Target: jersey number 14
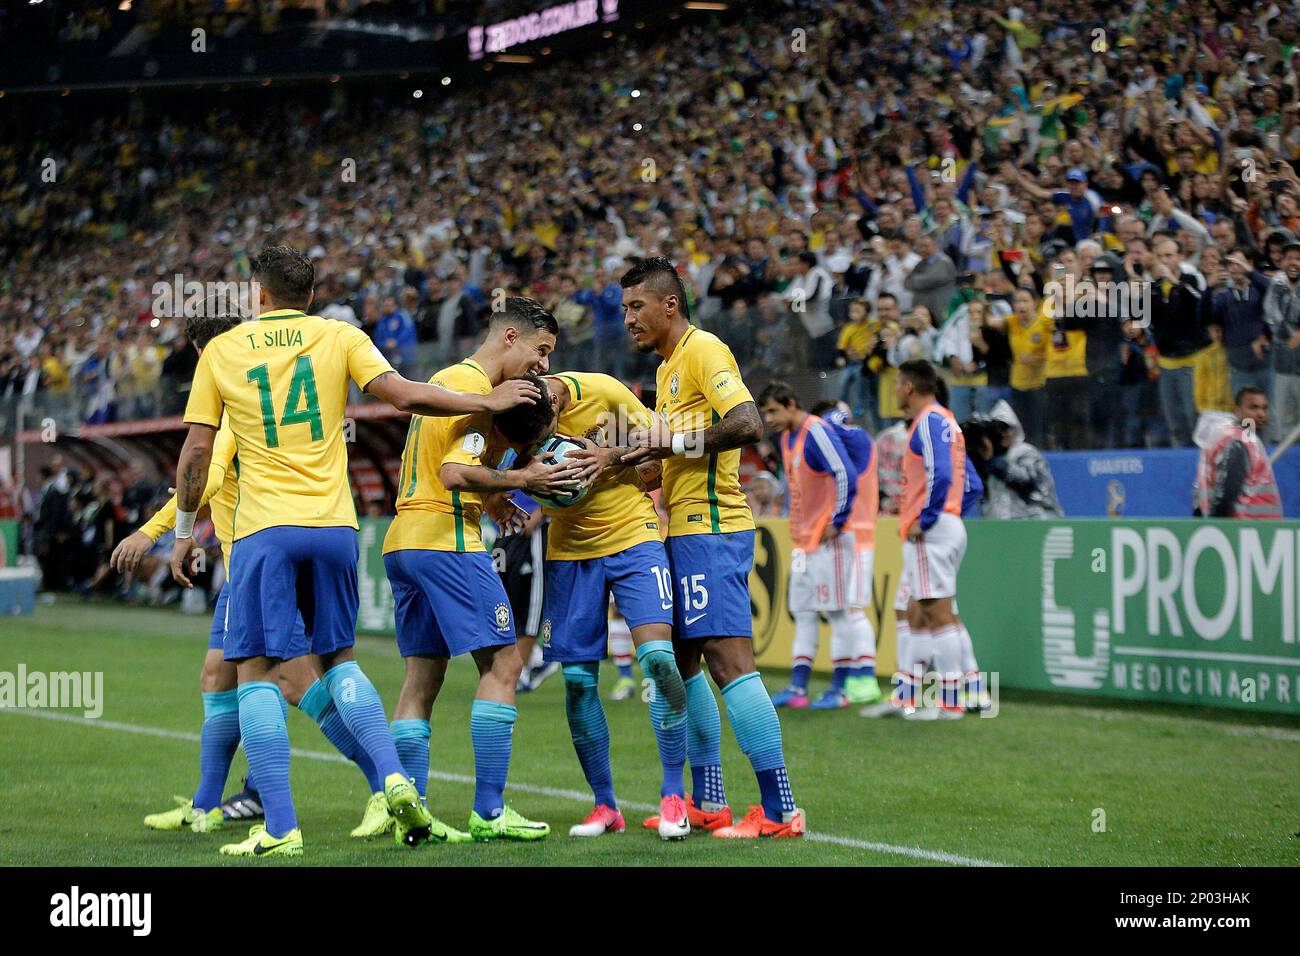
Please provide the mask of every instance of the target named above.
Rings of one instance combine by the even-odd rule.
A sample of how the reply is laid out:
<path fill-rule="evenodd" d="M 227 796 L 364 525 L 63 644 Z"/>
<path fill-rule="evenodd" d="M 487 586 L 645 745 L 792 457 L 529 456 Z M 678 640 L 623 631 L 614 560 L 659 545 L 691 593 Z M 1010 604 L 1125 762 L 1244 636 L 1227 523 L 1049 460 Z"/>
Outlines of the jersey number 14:
<path fill-rule="evenodd" d="M 302 355 L 297 358 L 284 409 L 278 423 L 280 428 L 300 424 L 310 424 L 312 441 L 321 441 L 325 437 L 319 406 L 316 382 L 310 356 Z M 279 447 L 279 436 L 268 365 L 263 364 L 247 371 L 247 380 L 258 386 L 265 439 L 267 448 Z"/>

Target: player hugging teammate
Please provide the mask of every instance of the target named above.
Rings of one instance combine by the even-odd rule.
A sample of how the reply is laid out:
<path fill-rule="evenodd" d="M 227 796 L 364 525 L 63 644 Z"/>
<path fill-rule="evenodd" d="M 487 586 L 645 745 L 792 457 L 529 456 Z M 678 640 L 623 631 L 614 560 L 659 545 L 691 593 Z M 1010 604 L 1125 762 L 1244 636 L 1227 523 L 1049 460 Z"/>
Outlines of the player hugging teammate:
<path fill-rule="evenodd" d="M 235 746 L 242 742 L 266 818 L 242 841 L 221 847 L 222 854 L 257 857 L 301 855 L 304 845 L 289 784 L 289 746 L 282 683 L 367 776 L 373 793 L 359 836 L 394 831 L 398 842 L 541 839 L 550 829 L 515 812 L 504 799 L 521 665 L 508 598 L 478 535 L 483 510 L 508 526 L 513 509 L 502 493 L 520 489 L 549 504 L 553 524 L 542 634 L 546 656 L 564 667 L 567 721 L 597 806 L 571 833 L 588 837 L 624 829 L 609 771 L 608 731 L 594 684 L 607 637 L 607 605 L 611 591 L 628 621 L 642 668 L 654 684 L 650 712 L 663 766 L 660 814 L 644 822 L 666 839 L 683 839 L 694 826 L 724 838 L 801 837 L 806 829 L 786 773 L 780 724 L 754 663 L 748 578 L 754 558 L 754 523 L 739 484 L 739 449 L 761 436 L 761 418 L 725 343 L 689 323 L 684 285 L 668 259 L 644 259 L 622 278 L 626 328 L 639 348 L 661 354 L 656 416 L 617 380 L 597 373 L 545 374 L 558 329 L 554 317 L 533 300 L 513 296 L 491 317 L 484 344 L 471 356 L 420 384 L 399 376 L 360 330 L 310 314 L 315 273 L 308 257 L 288 247 L 270 247 L 252 261 L 262 305 L 256 321 L 216 329 L 203 349 L 185 415 L 189 430 L 178 464 L 172 574 L 185 587 L 196 512 L 219 488 L 229 500 L 227 611 L 214 624 L 209 669 L 222 675 L 204 728 L 203 781 L 195 799 L 162 816 L 165 828 L 213 829 L 222 819 L 216 801 Z M 398 513 L 383 544 L 406 675 L 390 726 L 377 693 L 353 657 L 357 611 L 357 522 L 349 488 L 342 426 L 349 381 L 412 416 L 398 481 Z M 431 714 L 450 656 L 471 655 L 481 676 L 470 718 L 477 784 L 467 833 L 434 819 L 425 804 Z M 734 733 L 758 778 L 762 801 L 735 823 L 726 799 L 721 768 L 719 707 L 700 666 L 703 660 L 720 688 Z M 647 491 L 661 477 L 670 520 L 666 543 Z M 556 430 L 580 437 L 559 453 L 531 455 Z M 514 468 L 494 467 L 509 440 L 522 455 Z M 685 759 L 692 763 L 693 796 L 684 787 Z M 151 527 L 132 546 L 143 549 L 157 529 Z"/>

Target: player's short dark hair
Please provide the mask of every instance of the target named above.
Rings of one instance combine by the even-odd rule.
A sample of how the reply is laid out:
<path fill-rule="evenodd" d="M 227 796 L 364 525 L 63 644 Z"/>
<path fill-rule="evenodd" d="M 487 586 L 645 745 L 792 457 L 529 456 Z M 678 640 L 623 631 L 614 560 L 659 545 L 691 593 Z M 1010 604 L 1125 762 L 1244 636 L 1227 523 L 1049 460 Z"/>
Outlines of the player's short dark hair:
<path fill-rule="evenodd" d="M 551 428 L 554 417 L 554 411 L 550 402 L 548 386 L 540 376 L 530 372 L 516 378 L 534 385 L 541 391 L 542 399 L 536 402 L 524 402 L 494 416 L 494 425 L 510 442 L 526 446 L 530 446 L 546 436 Z"/>
<path fill-rule="evenodd" d="M 681 314 L 688 319 L 690 318 L 689 307 L 684 282 L 671 261 L 667 257 L 655 256 L 636 260 L 631 268 L 620 277 L 620 286 L 625 289 L 641 285 L 645 285 L 661 297 L 673 295 L 677 297 Z"/>
<path fill-rule="evenodd" d="M 787 408 L 792 404 L 798 408 L 798 399 L 794 389 L 787 383 L 779 380 L 770 382 L 760 393 L 757 400 L 757 404 L 760 408 L 770 401 L 774 401 Z"/>
<path fill-rule="evenodd" d="M 1234 402 L 1237 406 L 1241 405 L 1246 395 L 1250 394 L 1257 395 L 1261 395 L 1267 398 L 1268 394 L 1266 390 L 1252 385 L 1248 385 L 1239 389 L 1234 396 Z"/>
<path fill-rule="evenodd" d="M 270 297 L 276 304 L 304 309 L 309 305 L 314 285 L 314 267 L 310 259 L 301 251 L 284 245 L 266 247 L 251 260 L 251 270 L 253 278 L 268 290 Z"/>
<path fill-rule="evenodd" d="M 810 414 L 816 417 L 824 417 L 826 413 L 836 410 L 838 406 L 837 402 L 830 400 L 823 399 L 815 403 L 810 410 Z"/>
<path fill-rule="evenodd" d="M 905 362 L 899 366 L 898 374 L 912 384 L 914 390 L 923 395 L 933 395 L 937 396 L 939 377 L 934 365 L 923 359 L 913 359 Z"/>
<path fill-rule="evenodd" d="M 184 335 L 196 348 L 203 349 L 213 339 L 241 323 L 242 319 L 230 306 L 225 297 L 215 294 L 208 297 L 201 314 L 185 317 Z"/>
<path fill-rule="evenodd" d="M 539 302 L 526 296 L 508 296 L 504 302 L 504 310 L 490 312 L 489 328 L 495 331 L 505 327 L 515 327 L 523 334 L 530 335 L 538 331 L 546 331 L 558 336 L 559 328 L 556 317 Z"/>

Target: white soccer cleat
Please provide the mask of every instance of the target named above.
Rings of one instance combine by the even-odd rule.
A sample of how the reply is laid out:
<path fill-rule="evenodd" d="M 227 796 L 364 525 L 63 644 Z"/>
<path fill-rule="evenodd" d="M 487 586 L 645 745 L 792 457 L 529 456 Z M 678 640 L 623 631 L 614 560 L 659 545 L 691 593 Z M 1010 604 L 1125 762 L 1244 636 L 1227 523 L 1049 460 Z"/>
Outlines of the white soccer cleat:
<path fill-rule="evenodd" d="M 669 841 L 676 841 L 683 840 L 691 833 L 687 804 L 683 797 L 676 795 L 671 795 L 661 798 L 658 832 L 662 840 Z"/>
<path fill-rule="evenodd" d="M 902 713 L 902 707 L 888 699 L 878 703 L 865 706 L 859 710 L 859 715 L 865 718 L 876 719 L 895 716 Z"/>
<path fill-rule="evenodd" d="M 570 837 L 581 837 L 585 838 L 602 836 L 607 833 L 622 833 L 625 829 L 625 821 L 621 812 L 606 805 L 602 804 L 595 807 L 583 823 L 572 826 L 569 831 Z"/>
<path fill-rule="evenodd" d="M 905 720 L 928 721 L 938 720 L 940 717 L 938 709 L 926 707 L 920 708 L 908 707 L 904 707 L 902 715 Z"/>

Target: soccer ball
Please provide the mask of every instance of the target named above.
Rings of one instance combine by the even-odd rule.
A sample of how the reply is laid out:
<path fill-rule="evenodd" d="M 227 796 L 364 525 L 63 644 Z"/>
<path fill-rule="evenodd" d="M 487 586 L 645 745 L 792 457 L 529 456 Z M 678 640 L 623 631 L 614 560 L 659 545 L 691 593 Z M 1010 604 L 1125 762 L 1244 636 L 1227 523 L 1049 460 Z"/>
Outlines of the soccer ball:
<path fill-rule="evenodd" d="M 544 441 L 533 454 L 547 463 L 562 461 L 572 450 L 585 448 L 581 441 L 557 435 Z M 589 486 L 585 486 L 567 494 L 553 495 L 529 492 L 532 497 L 552 507 L 561 508 L 572 506 L 583 499 L 589 490 Z"/>

